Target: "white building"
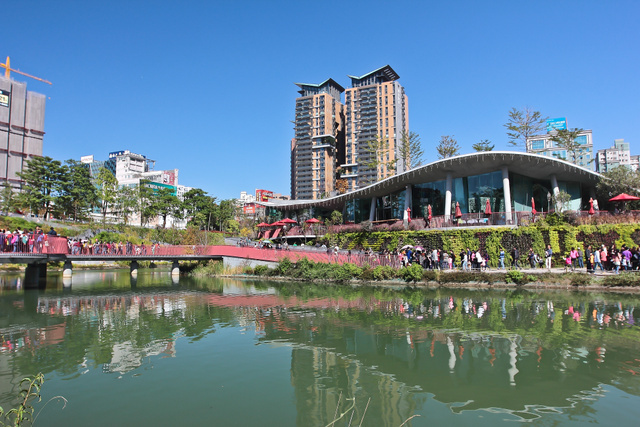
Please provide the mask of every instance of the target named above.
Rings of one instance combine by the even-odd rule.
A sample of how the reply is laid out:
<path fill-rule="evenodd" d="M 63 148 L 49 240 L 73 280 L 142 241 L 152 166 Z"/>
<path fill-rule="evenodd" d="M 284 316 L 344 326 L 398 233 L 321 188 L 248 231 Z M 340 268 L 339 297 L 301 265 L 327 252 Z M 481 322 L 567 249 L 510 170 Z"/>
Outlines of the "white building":
<path fill-rule="evenodd" d="M 626 166 L 633 170 L 638 170 L 639 157 L 638 155 L 632 156 L 630 153 L 630 144 L 624 141 L 624 139 L 615 139 L 613 147 L 597 151 L 596 171 L 601 173 L 609 171 L 618 166 Z"/>
<path fill-rule="evenodd" d="M 530 153 L 552 157 L 568 161 L 574 163 L 574 162 L 567 150 L 559 147 L 552 140 L 556 132 L 552 127 L 547 134 L 537 135 L 528 138 L 526 142 L 526 152 Z M 576 164 L 590 170 L 595 170 L 594 159 L 592 130 L 583 130 L 574 141 L 582 146 L 575 163 Z"/>

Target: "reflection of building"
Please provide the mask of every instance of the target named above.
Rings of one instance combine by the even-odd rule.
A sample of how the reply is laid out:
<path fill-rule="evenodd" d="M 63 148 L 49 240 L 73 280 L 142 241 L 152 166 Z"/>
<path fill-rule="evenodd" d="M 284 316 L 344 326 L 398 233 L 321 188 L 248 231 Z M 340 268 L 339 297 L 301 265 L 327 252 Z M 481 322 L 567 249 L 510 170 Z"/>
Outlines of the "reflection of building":
<path fill-rule="evenodd" d="M 26 162 L 35 157 L 41 157 L 43 153 L 44 120 L 46 96 L 35 92 L 27 91 L 26 84 L 0 77 L 0 184 L 8 183 L 15 188 L 20 188 L 22 181 L 17 174 L 22 172 Z"/>
<path fill-rule="evenodd" d="M 328 216 L 333 209 L 342 212 L 345 220 L 358 223 L 367 220 L 383 220 L 403 218 L 403 211 L 410 207 L 413 217 L 426 217 L 428 206 L 432 206 L 432 214 L 450 218 L 458 203 L 462 213 L 484 213 L 488 199 L 493 213 L 501 213 L 501 217 L 495 221 L 494 225 L 504 224 L 514 212 L 531 211 L 531 199 L 534 198 L 537 211 L 547 211 L 554 208 L 550 203 L 552 195 L 564 190 L 572 198 L 565 208 L 572 210 L 589 209 L 589 198 L 595 198 L 595 186 L 601 175 L 584 168 L 552 157 L 516 152 L 479 152 L 440 160 L 391 177 L 372 185 L 342 195 L 320 200 L 295 200 L 287 202 L 264 202 L 269 207 L 286 212 L 291 216 L 305 217 L 305 210 L 313 210 L 313 216 L 321 215 Z"/>
<path fill-rule="evenodd" d="M 630 145 L 622 139 L 615 139 L 613 147 L 597 151 L 596 170 L 601 173 L 609 171 L 614 168 L 620 166 L 626 166 L 633 170 L 638 170 L 639 160 L 639 155 L 632 156 L 630 153 Z"/>
<path fill-rule="evenodd" d="M 566 149 L 558 147 L 552 139 L 555 134 L 555 127 L 550 127 L 547 134 L 537 135 L 528 138 L 526 144 L 526 152 L 553 157 L 573 162 L 571 155 Z M 592 132 L 591 130 L 583 130 L 574 141 L 581 146 L 575 162 L 576 165 L 595 171 Z M 566 121 L 565 127 L 561 128 L 566 130 Z"/>

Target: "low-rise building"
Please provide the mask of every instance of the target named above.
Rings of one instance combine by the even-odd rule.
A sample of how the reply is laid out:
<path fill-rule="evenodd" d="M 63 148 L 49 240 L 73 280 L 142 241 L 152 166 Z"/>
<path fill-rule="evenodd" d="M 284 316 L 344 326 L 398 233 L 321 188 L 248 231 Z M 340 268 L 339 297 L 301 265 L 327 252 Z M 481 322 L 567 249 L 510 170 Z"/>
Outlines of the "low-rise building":
<path fill-rule="evenodd" d="M 639 156 L 638 155 L 632 156 L 630 153 L 630 144 L 622 139 L 615 139 L 613 147 L 597 151 L 596 170 L 601 173 L 609 171 L 614 168 L 620 166 L 626 166 L 633 170 L 638 170 Z"/>

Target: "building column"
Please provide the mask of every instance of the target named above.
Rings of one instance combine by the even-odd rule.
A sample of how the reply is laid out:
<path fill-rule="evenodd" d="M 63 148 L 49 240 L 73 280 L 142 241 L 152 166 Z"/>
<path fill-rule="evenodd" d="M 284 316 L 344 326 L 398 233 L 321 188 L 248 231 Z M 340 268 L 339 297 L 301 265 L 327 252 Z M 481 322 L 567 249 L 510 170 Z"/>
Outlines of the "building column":
<path fill-rule="evenodd" d="M 179 276 L 180 272 L 179 267 L 179 262 L 176 260 L 174 260 L 172 264 L 171 276 Z"/>
<path fill-rule="evenodd" d="M 72 276 L 72 265 L 71 261 L 67 260 L 66 260 L 64 264 L 63 271 L 63 278 L 71 278 Z"/>
<path fill-rule="evenodd" d="M 24 285 L 25 289 L 37 289 L 47 284 L 46 283 L 47 267 L 46 263 L 35 263 L 31 264 L 27 264 L 26 268 L 25 273 Z"/>
<path fill-rule="evenodd" d="M 369 220 L 371 222 L 375 220 L 375 214 L 377 201 L 377 197 L 373 197 L 371 201 L 370 211 Z"/>
<path fill-rule="evenodd" d="M 508 168 L 505 166 L 501 168 L 503 183 L 503 194 L 505 206 L 505 219 L 507 224 L 511 224 L 512 220 L 512 216 L 511 203 L 512 205 L 511 196 L 510 186 L 509 173 Z"/>
<path fill-rule="evenodd" d="M 551 184 L 553 196 L 555 201 L 555 205 L 554 207 L 555 211 L 560 212 L 562 208 L 563 207 L 559 205 L 557 198 L 560 192 L 556 175 L 554 174 L 552 175 L 551 176 Z"/>
<path fill-rule="evenodd" d="M 137 261 L 136 260 L 132 260 L 130 264 L 130 275 L 134 277 L 137 277 L 139 265 Z"/>
<path fill-rule="evenodd" d="M 451 213 L 452 191 L 452 177 L 451 173 L 447 173 L 446 178 L 445 202 L 444 211 L 445 221 L 449 221 L 451 217 Z"/>

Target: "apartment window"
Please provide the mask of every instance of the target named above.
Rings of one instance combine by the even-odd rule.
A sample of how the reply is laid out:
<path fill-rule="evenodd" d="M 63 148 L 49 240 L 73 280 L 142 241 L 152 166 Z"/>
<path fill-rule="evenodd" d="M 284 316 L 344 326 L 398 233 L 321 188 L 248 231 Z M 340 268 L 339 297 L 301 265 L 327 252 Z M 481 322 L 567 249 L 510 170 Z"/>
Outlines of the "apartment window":
<path fill-rule="evenodd" d="M 385 107 L 385 115 L 388 115 L 388 107 Z"/>
<path fill-rule="evenodd" d="M 389 97 L 385 96 L 385 105 L 388 105 L 388 98 Z"/>
<path fill-rule="evenodd" d="M 389 126 L 389 122 L 387 117 L 385 120 L 385 126 L 388 127 Z"/>
<path fill-rule="evenodd" d="M 385 86 L 385 94 L 387 94 L 388 90 L 388 86 Z"/>

